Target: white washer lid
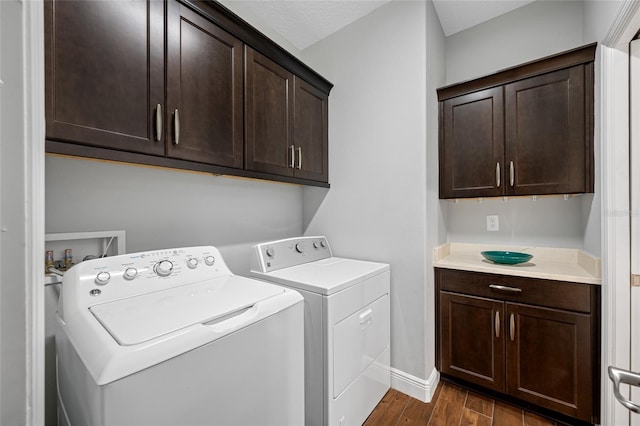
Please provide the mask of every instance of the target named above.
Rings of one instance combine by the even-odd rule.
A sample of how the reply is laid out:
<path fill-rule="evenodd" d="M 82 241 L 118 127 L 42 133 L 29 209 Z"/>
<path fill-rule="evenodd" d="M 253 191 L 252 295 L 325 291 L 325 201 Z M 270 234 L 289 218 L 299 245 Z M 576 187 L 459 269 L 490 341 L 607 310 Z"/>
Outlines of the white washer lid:
<path fill-rule="evenodd" d="M 330 295 L 390 269 L 389 264 L 333 257 L 265 273 L 251 271 L 253 276 L 298 289 L 305 290 L 325 295 Z"/>
<path fill-rule="evenodd" d="M 120 300 L 90 307 L 90 311 L 120 345 L 128 346 L 138 344 L 195 324 L 207 323 L 250 307 L 260 301 L 282 293 L 284 289 L 255 280 L 233 275 Z"/>

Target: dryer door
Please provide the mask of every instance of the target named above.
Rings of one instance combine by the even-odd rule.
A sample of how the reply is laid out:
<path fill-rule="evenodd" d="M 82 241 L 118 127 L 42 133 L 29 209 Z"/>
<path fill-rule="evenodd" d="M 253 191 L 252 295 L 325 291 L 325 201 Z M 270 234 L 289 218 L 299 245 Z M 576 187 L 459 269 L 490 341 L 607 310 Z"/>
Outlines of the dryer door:
<path fill-rule="evenodd" d="M 389 298 L 387 293 L 383 296 L 334 325 L 333 357 L 334 361 L 333 380 L 333 397 L 336 398 L 366 369 L 385 351 L 389 343 Z"/>

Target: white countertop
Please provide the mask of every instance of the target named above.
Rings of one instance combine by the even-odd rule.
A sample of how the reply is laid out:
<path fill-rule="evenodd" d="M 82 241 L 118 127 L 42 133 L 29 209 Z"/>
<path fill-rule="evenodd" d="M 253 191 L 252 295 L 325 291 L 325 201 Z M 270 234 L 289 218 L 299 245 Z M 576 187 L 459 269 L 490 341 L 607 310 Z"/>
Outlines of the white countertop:
<path fill-rule="evenodd" d="M 447 243 L 433 249 L 433 267 L 461 270 L 544 279 L 591 284 L 601 284 L 601 263 L 599 259 L 579 249 L 509 246 L 460 243 Z M 533 258 L 529 261 L 518 265 L 506 265 L 496 264 L 483 258 L 480 252 L 487 250 L 498 250 L 522 252 L 532 254 Z"/>

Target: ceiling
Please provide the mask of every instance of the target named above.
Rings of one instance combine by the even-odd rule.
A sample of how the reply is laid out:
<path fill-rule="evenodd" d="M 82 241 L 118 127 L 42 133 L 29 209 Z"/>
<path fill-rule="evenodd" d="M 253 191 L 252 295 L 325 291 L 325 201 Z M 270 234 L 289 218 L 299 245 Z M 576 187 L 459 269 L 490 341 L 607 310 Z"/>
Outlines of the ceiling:
<path fill-rule="evenodd" d="M 377 9 L 391 0 L 242 0 L 243 6 L 300 50 L 304 49 Z M 433 0 L 435 9 L 446 36 L 456 33 L 528 4 L 535 0 Z M 412 0 L 394 0 L 398 1 L 414 1 Z"/>

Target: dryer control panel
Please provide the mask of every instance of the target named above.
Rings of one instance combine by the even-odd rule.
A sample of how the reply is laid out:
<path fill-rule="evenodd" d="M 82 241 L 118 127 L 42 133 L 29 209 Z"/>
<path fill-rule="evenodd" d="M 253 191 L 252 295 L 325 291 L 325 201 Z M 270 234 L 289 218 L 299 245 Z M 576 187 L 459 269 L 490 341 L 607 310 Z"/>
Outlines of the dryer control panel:
<path fill-rule="evenodd" d="M 331 249 L 325 236 L 313 236 L 311 237 L 299 237 L 269 242 L 256 245 L 252 256 L 251 269 L 260 272 L 267 272 L 290 267 L 332 257 Z"/>

